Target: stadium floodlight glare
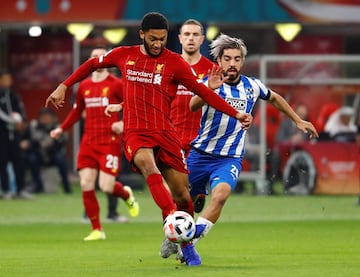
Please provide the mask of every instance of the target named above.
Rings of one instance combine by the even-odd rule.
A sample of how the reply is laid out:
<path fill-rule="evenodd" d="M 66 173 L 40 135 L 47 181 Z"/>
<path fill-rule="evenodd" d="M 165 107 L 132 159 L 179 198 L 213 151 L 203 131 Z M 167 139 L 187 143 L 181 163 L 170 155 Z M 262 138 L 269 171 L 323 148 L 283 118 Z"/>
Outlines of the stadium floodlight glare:
<path fill-rule="evenodd" d="M 67 24 L 66 28 L 68 32 L 74 36 L 77 41 L 81 41 L 85 39 L 90 33 L 93 29 L 94 28 L 93 24 L 87 23 L 69 23 L 71 24 Z"/>
<path fill-rule="evenodd" d="M 30 37 L 37 37 L 41 36 L 42 32 L 42 28 L 39 26 L 32 26 L 30 27 L 29 28 L 28 33 Z"/>
<path fill-rule="evenodd" d="M 107 41 L 108 41 L 113 44 L 118 44 L 124 39 L 127 34 L 127 29 L 125 28 L 117 28 L 113 29 L 107 29 L 103 31 L 103 35 Z"/>
<path fill-rule="evenodd" d="M 216 26 L 208 26 L 206 30 L 206 38 L 208 41 L 212 41 L 219 33 L 219 28 Z"/>
<path fill-rule="evenodd" d="M 302 28 L 300 24 L 298 23 L 277 23 L 279 24 L 275 24 L 275 28 L 278 33 L 285 41 L 289 42 L 293 40 L 301 30 Z"/>

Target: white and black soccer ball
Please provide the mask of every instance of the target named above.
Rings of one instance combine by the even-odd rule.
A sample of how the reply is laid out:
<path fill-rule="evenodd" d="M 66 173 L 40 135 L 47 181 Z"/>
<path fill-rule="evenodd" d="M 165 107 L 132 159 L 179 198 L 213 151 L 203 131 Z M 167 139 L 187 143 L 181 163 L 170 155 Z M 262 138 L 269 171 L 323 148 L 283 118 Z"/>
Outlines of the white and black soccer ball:
<path fill-rule="evenodd" d="M 194 220 L 192 216 L 186 212 L 182 211 L 175 211 L 175 212 L 167 216 L 164 222 L 163 229 L 165 235 L 170 241 L 178 243 L 190 241 L 194 236 L 195 232 L 195 224 Z"/>

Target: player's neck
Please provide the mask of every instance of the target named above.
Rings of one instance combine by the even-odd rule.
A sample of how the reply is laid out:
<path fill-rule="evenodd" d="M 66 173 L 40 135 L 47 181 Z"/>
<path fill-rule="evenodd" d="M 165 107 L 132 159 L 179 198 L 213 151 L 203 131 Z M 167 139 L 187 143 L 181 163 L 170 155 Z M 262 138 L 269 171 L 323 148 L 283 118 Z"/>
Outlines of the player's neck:
<path fill-rule="evenodd" d="M 99 71 L 94 71 L 92 74 L 91 78 L 93 82 L 100 82 L 104 80 L 108 77 L 110 73 L 106 70 L 105 70 L 98 72 Z"/>
<path fill-rule="evenodd" d="M 200 52 L 196 52 L 192 54 L 186 53 L 184 50 L 181 55 L 185 61 L 187 61 L 188 64 L 193 65 L 197 63 L 198 63 L 201 58 L 201 56 Z"/>

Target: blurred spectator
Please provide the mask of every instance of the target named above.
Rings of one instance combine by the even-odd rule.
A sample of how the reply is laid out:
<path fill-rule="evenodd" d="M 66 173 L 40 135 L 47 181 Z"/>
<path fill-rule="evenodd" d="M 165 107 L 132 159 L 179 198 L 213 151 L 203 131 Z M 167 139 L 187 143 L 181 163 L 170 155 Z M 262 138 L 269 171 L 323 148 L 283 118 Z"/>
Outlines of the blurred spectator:
<path fill-rule="evenodd" d="M 281 175 L 280 168 L 281 170 L 282 159 L 285 157 L 289 157 L 291 150 L 296 144 L 304 142 L 308 140 L 308 135 L 299 130 L 294 123 L 290 118 L 284 118 L 281 122 L 275 137 L 275 144 L 272 151 L 270 158 L 269 169 L 269 177 L 268 175 L 269 183 L 269 194 L 274 194 L 273 186 L 275 182 L 279 180 Z M 302 104 L 298 104 L 295 108 L 296 113 L 298 114 L 300 118 L 304 120 L 308 120 L 308 107 Z"/>
<path fill-rule="evenodd" d="M 24 188 L 24 177 L 25 173 L 24 162 L 24 157 L 19 145 L 20 144 L 20 140 L 26 125 L 26 118 L 23 104 L 20 98 L 12 89 L 13 80 L 10 72 L 5 69 L 0 69 L 0 154 L 0 176 L 3 195 L 4 199 L 12 199 L 16 194 L 9 189 L 9 177 L 7 167 L 9 162 L 11 162 L 14 170 L 16 185 L 16 193 L 19 198 L 30 198 L 31 196 Z"/>
<path fill-rule="evenodd" d="M 39 193 L 44 192 L 44 181 L 41 175 L 41 168 L 44 166 L 57 166 L 62 182 L 64 193 L 71 193 L 71 189 L 68 174 L 68 167 L 66 159 L 66 152 L 65 148 L 66 138 L 65 134 L 61 136 L 56 140 L 51 138 L 49 133 L 53 129 L 59 126 L 55 112 L 50 109 L 44 108 L 39 113 L 38 119 L 34 119 L 30 123 L 21 145 L 26 153 L 26 163 L 31 173 L 34 184 L 34 192 Z"/>
<path fill-rule="evenodd" d="M 357 130 L 357 127 L 355 123 L 355 112 L 353 108 L 344 106 L 337 110 L 333 113 L 331 115 L 325 124 L 324 131 L 329 135 L 330 139 L 337 141 L 346 142 L 355 141 L 356 134 Z"/>
<path fill-rule="evenodd" d="M 328 139 L 327 136 L 328 135 L 324 133 L 324 128 L 327 121 L 331 115 L 333 113 L 340 108 L 339 104 L 331 102 L 329 103 L 327 103 L 321 106 L 319 113 L 317 116 L 316 123 L 316 128 L 320 135 L 320 138 L 318 139 Z"/>

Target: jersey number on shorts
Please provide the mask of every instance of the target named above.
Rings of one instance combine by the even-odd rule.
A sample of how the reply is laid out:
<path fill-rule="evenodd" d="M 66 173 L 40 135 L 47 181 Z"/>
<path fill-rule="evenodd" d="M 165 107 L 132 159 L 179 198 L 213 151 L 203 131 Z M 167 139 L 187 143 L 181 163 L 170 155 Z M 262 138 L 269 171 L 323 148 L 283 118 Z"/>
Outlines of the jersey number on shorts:
<path fill-rule="evenodd" d="M 116 156 L 109 154 L 106 157 L 106 168 L 114 169 L 118 169 L 119 163 L 119 158 Z"/>
<path fill-rule="evenodd" d="M 234 165 L 230 166 L 232 167 L 230 171 L 232 177 L 235 181 L 237 179 L 239 175 L 239 171 L 238 168 Z"/>

